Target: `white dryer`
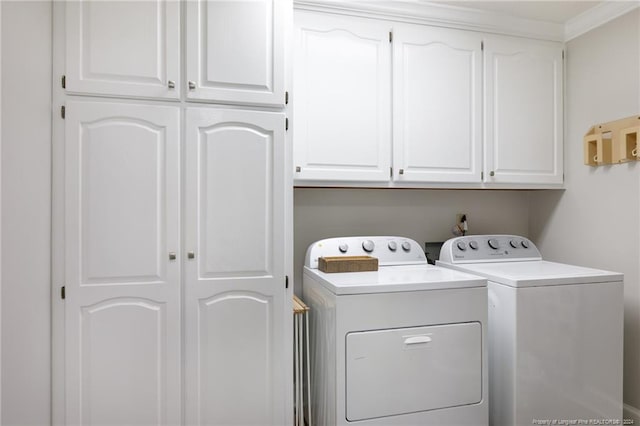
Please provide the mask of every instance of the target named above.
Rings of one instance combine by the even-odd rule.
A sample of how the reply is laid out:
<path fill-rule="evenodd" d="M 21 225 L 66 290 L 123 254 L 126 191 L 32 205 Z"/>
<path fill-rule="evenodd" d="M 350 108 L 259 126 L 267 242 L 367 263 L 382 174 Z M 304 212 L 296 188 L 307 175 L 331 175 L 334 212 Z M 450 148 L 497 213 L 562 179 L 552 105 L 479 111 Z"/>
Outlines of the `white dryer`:
<path fill-rule="evenodd" d="M 489 363 L 490 425 L 505 426 L 540 424 L 622 424 L 623 356 L 623 274 L 545 261 L 535 245 L 526 238 L 509 235 L 480 235 L 454 238 L 443 244 L 438 265 L 488 278 L 489 310 Z"/>
<path fill-rule="evenodd" d="M 487 425 L 488 418 L 485 333 L 487 317 L 487 299 L 486 280 L 469 274 L 429 265 L 419 244 L 412 240 L 398 237 L 346 237 L 321 240 L 311 245 L 306 254 L 303 278 L 303 299 L 310 307 L 312 410 L 312 424 L 320 426 L 356 424 L 369 425 Z M 327 273 L 318 270 L 318 257 L 340 255 L 369 255 L 379 258 L 379 270 L 367 272 Z"/>

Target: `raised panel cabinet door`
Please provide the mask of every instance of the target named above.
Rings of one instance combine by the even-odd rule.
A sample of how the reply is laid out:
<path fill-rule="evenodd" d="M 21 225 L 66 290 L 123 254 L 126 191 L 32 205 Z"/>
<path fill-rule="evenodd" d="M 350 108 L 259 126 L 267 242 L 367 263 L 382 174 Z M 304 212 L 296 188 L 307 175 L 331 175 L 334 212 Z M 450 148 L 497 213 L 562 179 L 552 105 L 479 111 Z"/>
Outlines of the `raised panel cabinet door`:
<path fill-rule="evenodd" d="M 65 135 L 65 232 L 65 316 L 64 334 L 65 362 L 64 380 L 66 425 L 175 425 L 181 423 L 181 393 L 180 264 L 170 253 L 179 253 L 179 192 L 180 136 L 178 107 L 71 101 L 66 106 Z"/>
<path fill-rule="evenodd" d="M 70 93 L 100 94 L 131 97 L 162 98 L 180 98 L 180 2 L 173 0 L 103 1 L 75 0 L 65 2 L 66 12 L 66 90 Z"/>
<path fill-rule="evenodd" d="M 391 24 L 387 22 L 301 11 L 295 11 L 294 16 L 294 154 L 294 180 L 299 181 L 389 181 L 391 161 L 391 60 L 390 34 Z"/>
<path fill-rule="evenodd" d="M 248 1 L 228 0 L 191 0 L 186 2 L 186 49 L 187 97 L 191 99 L 220 101 L 225 103 L 271 105 L 285 105 L 285 57 L 285 31 L 287 19 L 290 21 L 291 0 L 252 0 Z"/>
<path fill-rule="evenodd" d="M 285 118 L 283 113 L 203 108 L 188 108 L 186 115 L 185 249 L 189 251 L 185 265 L 185 416 L 187 425 L 289 425 L 291 410 L 287 397 L 289 384 L 285 379 L 293 366 L 286 364 L 287 353 L 291 348 L 286 337 L 292 334 L 291 301 L 286 299 L 284 270 L 285 258 Z"/>
<path fill-rule="evenodd" d="M 485 36 L 484 82 L 485 92 L 485 183 L 559 184 L 563 183 L 563 68 L 562 47 L 560 43 L 538 41 L 507 37 Z"/>
<path fill-rule="evenodd" d="M 394 180 L 400 182 L 481 182 L 482 140 L 481 126 L 482 122 L 482 64 L 481 35 L 471 32 L 412 25 L 396 25 L 394 29 L 393 48 L 393 112 Z"/>

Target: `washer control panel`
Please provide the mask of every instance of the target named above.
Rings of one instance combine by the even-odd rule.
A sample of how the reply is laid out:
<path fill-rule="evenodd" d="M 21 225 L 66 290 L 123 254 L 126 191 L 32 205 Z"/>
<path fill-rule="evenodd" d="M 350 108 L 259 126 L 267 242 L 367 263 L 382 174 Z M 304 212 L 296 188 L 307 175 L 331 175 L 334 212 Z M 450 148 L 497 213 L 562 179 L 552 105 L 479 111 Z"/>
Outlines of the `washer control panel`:
<path fill-rule="evenodd" d="M 442 262 L 455 263 L 491 262 L 506 261 L 541 260 L 541 255 L 537 248 L 531 241 L 524 237 L 509 235 L 474 235 L 454 238 L 445 242 L 442 247 L 439 260 Z"/>
<path fill-rule="evenodd" d="M 317 270 L 319 257 L 343 256 L 372 256 L 378 258 L 378 266 L 386 266 L 408 264 L 427 264 L 426 256 L 420 245 L 415 241 L 404 237 L 382 236 L 366 236 L 362 237 L 343 237 L 331 238 L 318 241 L 308 247 L 304 265 Z"/>

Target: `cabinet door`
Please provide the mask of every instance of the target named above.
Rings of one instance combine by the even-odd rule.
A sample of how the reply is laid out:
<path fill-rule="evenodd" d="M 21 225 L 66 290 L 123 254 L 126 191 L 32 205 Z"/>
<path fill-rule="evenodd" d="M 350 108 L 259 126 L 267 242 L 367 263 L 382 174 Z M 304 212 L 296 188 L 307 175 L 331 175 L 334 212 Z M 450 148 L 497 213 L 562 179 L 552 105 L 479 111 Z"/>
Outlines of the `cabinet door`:
<path fill-rule="evenodd" d="M 178 98 L 180 93 L 180 3 L 172 0 L 127 1 L 100 1 L 78 0 L 66 2 L 66 90 L 71 93 L 103 94 L 134 97 Z"/>
<path fill-rule="evenodd" d="M 289 366 L 285 361 L 291 348 L 286 338 L 291 332 L 291 302 L 286 299 L 284 270 L 285 248 L 284 114 L 279 113 L 203 108 L 188 108 L 186 115 L 186 136 L 185 249 L 194 254 L 186 260 L 185 289 L 186 425 L 282 425 L 290 423 L 287 399 Z"/>
<path fill-rule="evenodd" d="M 65 384 L 66 424 L 75 425 L 173 425 L 181 423 L 181 406 L 180 265 L 170 254 L 179 250 L 179 109 L 171 107 L 78 101 L 67 103 L 65 129 Z"/>
<path fill-rule="evenodd" d="M 563 69 L 562 46 L 557 43 L 494 36 L 485 38 L 485 68 L 484 72 L 485 86 L 485 182 L 500 183 L 558 184 L 563 182 Z"/>
<path fill-rule="evenodd" d="M 386 22 L 297 11 L 294 16 L 294 163 L 296 180 L 349 181 L 388 181 L 390 177 L 391 135 L 391 114 L 390 95 L 391 73 L 390 24 Z"/>
<path fill-rule="evenodd" d="M 284 39 L 285 21 L 291 5 L 290 0 L 256 0 L 248 1 L 226 0 L 191 0 L 186 3 L 186 57 L 188 86 L 187 97 L 191 99 L 212 100 L 227 103 L 278 105 L 284 105 L 284 52 L 285 44 Z"/>
<path fill-rule="evenodd" d="M 394 99 L 393 108 L 394 180 L 401 182 L 481 182 L 481 137 L 482 56 L 481 35 L 470 32 L 411 25 L 399 25 L 394 27 L 393 79 Z"/>

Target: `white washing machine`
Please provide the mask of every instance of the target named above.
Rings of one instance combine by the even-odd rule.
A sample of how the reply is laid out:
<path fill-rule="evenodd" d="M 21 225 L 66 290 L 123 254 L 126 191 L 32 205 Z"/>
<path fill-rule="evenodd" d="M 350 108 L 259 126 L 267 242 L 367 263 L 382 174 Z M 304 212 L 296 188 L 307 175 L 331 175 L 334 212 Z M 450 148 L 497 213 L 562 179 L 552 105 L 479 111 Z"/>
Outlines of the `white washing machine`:
<path fill-rule="evenodd" d="M 429 265 L 420 246 L 413 240 L 397 237 L 345 237 L 321 240 L 311 245 L 306 254 L 303 278 L 303 299 L 310 307 L 311 373 L 312 397 L 312 424 L 320 426 L 356 424 L 369 425 L 488 425 L 486 354 L 487 291 L 485 279 L 464 273 Z M 379 258 L 379 270 L 367 272 L 325 273 L 318 270 L 318 257 L 341 255 L 369 255 Z"/>
<path fill-rule="evenodd" d="M 488 334 L 489 362 L 490 424 L 495 426 L 547 424 L 535 421 L 556 420 L 556 424 L 621 424 L 623 405 L 623 274 L 544 261 L 535 245 L 526 238 L 508 235 L 481 235 L 453 238 L 443 245 L 438 265 L 488 278 L 489 312 Z M 599 423 L 592 420 L 611 420 L 611 423 Z"/>

